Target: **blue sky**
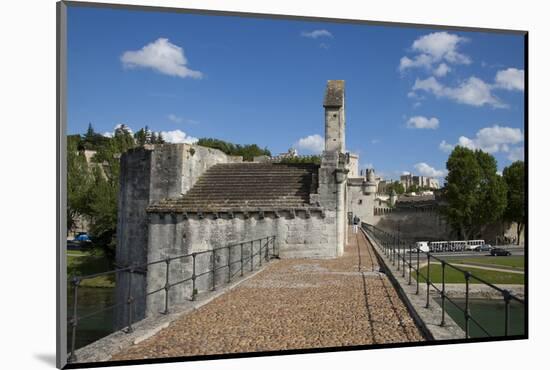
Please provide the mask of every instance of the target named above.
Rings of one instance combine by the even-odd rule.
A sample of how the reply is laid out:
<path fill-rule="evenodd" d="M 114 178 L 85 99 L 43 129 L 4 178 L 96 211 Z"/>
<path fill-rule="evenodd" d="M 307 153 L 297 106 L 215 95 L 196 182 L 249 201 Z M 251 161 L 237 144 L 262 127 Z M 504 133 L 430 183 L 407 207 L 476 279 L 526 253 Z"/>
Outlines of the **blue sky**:
<path fill-rule="evenodd" d="M 68 14 L 68 134 L 84 133 L 90 121 L 98 132 L 110 133 L 117 124 L 125 124 L 136 130 L 147 125 L 173 142 L 190 141 L 200 137 L 213 137 L 237 143 L 254 143 L 267 147 L 275 154 L 296 146 L 300 154 L 311 154 L 321 150 L 324 129 L 322 100 L 326 81 L 330 79 L 346 79 L 347 149 L 360 155 L 361 168 L 373 166 L 378 174 L 395 179 L 404 172 L 440 177 L 445 175 L 445 162 L 452 147 L 457 144 L 490 152 L 497 158 L 500 170 L 516 159 L 522 159 L 524 142 L 523 37 L 518 35 L 314 22 L 69 7 Z"/>

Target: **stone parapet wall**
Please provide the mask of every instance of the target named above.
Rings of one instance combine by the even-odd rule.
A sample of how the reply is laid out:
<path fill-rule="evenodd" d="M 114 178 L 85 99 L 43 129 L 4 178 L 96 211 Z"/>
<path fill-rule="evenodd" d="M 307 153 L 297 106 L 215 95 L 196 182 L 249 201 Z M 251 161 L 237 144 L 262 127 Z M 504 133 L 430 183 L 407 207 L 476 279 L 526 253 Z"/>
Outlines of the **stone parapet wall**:
<path fill-rule="evenodd" d="M 307 212 L 303 210 L 289 211 L 259 213 L 261 212 L 222 214 L 164 214 L 156 213 L 150 215 L 149 234 L 148 262 L 160 261 L 166 258 L 222 248 L 215 253 L 217 270 L 215 278 L 218 285 L 228 282 L 228 274 L 239 274 L 240 267 L 241 251 L 239 243 L 264 238 L 263 245 L 267 242 L 266 237 L 275 236 L 274 251 L 282 258 L 329 258 L 337 256 L 336 213 L 319 211 Z M 163 288 L 166 280 L 166 263 L 162 262 L 148 267 L 146 292 L 150 292 Z M 170 281 L 175 282 L 192 277 L 192 257 L 187 257 L 170 262 Z M 182 304 L 192 295 L 191 281 L 173 287 L 169 291 L 170 304 Z M 165 292 L 161 291 L 148 297 L 146 307 L 146 315 L 157 313 L 164 309 Z M 212 270 L 214 253 L 202 253 L 196 256 L 195 264 L 196 274 Z M 244 270 L 250 271 L 250 253 L 258 255 L 260 241 L 253 243 L 244 243 L 243 248 Z M 196 290 L 202 292 L 211 289 L 213 276 L 210 272 L 196 279 Z M 231 272 L 226 267 L 228 258 L 233 262 Z M 260 262 L 257 255 L 253 262 L 256 267 Z M 234 245 L 229 256 L 227 246 Z"/>
<path fill-rule="evenodd" d="M 125 267 L 131 265 L 141 265 L 148 262 L 149 243 L 147 207 L 152 203 L 168 197 L 176 197 L 188 191 L 196 182 L 202 174 L 212 166 L 219 163 L 232 163 L 242 161 L 242 157 L 228 156 L 219 150 L 188 144 L 163 144 L 161 145 L 149 145 L 130 150 L 122 155 L 121 161 L 119 199 L 118 210 L 116 263 L 118 267 Z M 137 298 L 136 310 L 133 314 L 137 320 L 144 317 L 144 301 L 143 293 L 146 287 L 146 273 L 131 273 L 125 272 L 117 274 L 116 280 L 116 293 L 118 302 L 124 300 L 128 293 L 128 279 L 132 274 L 132 295 Z M 115 327 L 125 326 L 127 314 L 125 304 L 115 311 Z"/>

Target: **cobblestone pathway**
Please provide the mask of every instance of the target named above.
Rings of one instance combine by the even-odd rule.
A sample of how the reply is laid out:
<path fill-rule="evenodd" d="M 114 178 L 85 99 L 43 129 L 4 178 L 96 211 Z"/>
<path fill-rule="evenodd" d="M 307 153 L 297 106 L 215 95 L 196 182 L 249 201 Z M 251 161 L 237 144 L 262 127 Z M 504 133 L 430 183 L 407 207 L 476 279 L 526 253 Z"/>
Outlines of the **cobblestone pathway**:
<path fill-rule="evenodd" d="M 377 272 L 378 266 L 372 248 L 364 236 L 360 234 L 350 234 L 350 243 L 346 246 L 344 256 L 336 259 L 297 259 L 276 261 L 269 264 L 263 271 L 217 299 L 171 323 L 169 327 L 150 338 L 114 356 L 112 360 L 151 358 L 243 352 L 265 351 L 418 341 L 424 340 L 387 277 Z"/>

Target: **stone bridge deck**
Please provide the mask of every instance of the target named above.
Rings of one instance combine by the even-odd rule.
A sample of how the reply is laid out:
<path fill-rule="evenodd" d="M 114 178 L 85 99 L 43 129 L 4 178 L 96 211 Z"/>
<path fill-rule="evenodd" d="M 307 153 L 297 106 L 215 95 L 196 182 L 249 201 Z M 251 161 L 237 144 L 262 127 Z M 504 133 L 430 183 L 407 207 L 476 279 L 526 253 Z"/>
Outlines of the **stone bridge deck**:
<path fill-rule="evenodd" d="M 371 245 L 361 233 L 355 234 L 350 233 L 350 243 L 346 246 L 344 256 L 336 259 L 291 259 L 272 262 L 255 276 L 195 311 L 181 317 L 154 336 L 115 355 L 111 360 L 154 358 L 244 352 L 269 351 L 420 341 L 424 339 L 387 277 L 383 274 L 378 273 L 378 264 Z"/>

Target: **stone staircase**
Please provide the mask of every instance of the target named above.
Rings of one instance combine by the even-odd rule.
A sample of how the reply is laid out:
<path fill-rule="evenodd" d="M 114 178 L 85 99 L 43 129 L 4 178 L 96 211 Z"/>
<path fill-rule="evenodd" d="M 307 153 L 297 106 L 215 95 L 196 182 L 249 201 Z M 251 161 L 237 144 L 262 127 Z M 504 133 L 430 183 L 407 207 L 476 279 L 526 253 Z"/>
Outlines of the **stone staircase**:
<path fill-rule="evenodd" d="M 310 194 L 317 192 L 318 183 L 317 179 L 318 165 L 302 164 L 258 163 L 232 163 L 228 164 L 217 164 L 206 171 L 189 191 L 181 197 L 176 199 L 165 199 L 148 207 L 150 211 L 180 212 L 221 212 L 246 209 L 262 210 L 287 209 L 310 207 Z"/>

